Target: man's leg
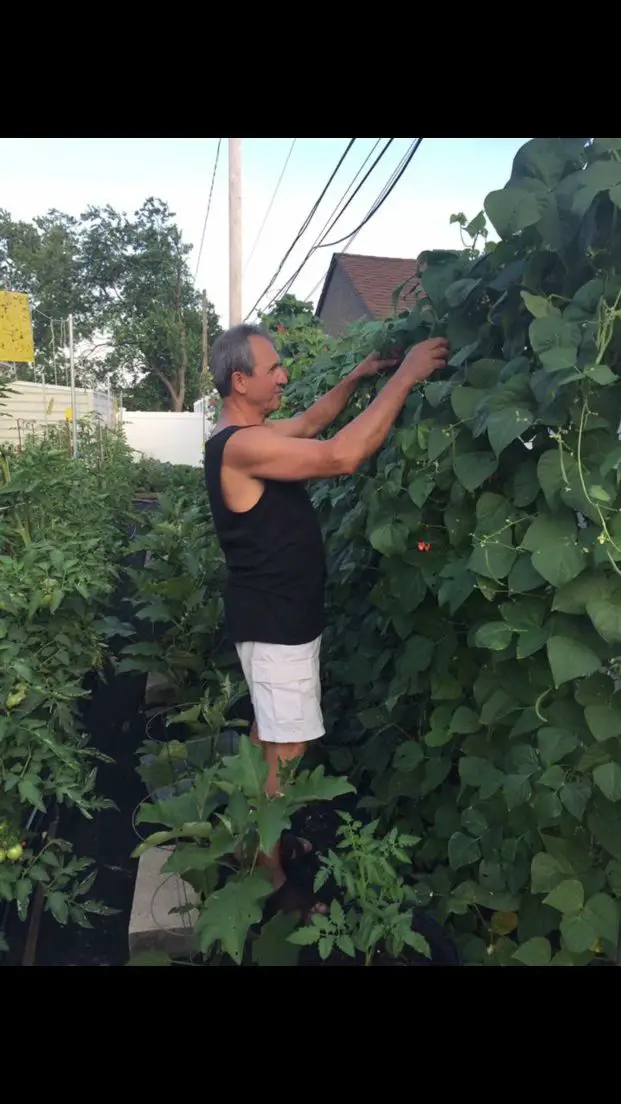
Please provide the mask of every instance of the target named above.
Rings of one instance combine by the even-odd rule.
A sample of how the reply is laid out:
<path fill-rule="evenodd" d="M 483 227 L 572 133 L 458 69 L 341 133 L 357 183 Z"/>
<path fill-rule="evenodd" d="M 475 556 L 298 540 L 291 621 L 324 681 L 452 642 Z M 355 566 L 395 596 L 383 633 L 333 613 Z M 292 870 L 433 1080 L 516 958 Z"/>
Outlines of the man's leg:
<path fill-rule="evenodd" d="M 265 793 L 272 798 L 282 793 L 280 775 L 281 765 L 300 758 L 304 755 L 306 743 L 273 743 L 259 740 L 256 720 L 251 727 L 250 738 L 253 743 L 261 748 L 268 767 L 268 773 L 265 786 Z M 267 869 L 276 889 L 280 888 L 286 880 L 286 876 L 282 864 L 281 846 L 280 841 L 273 852 L 269 855 L 263 853 L 259 855 L 258 863 Z"/>
<path fill-rule="evenodd" d="M 255 712 L 255 720 L 250 732 L 252 742 L 261 747 L 268 769 L 264 792 L 269 796 L 275 797 L 283 790 L 280 775 L 283 766 L 303 756 L 308 742 L 324 735 L 325 731 L 321 710 L 321 690 L 319 672 L 320 639 L 301 646 L 290 646 L 249 643 L 238 644 L 237 648 Z M 269 872 L 277 889 L 284 884 L 286 877 L 283 867 L 280 842 L 271 855 L 261 855 L 259 861 Z"/>

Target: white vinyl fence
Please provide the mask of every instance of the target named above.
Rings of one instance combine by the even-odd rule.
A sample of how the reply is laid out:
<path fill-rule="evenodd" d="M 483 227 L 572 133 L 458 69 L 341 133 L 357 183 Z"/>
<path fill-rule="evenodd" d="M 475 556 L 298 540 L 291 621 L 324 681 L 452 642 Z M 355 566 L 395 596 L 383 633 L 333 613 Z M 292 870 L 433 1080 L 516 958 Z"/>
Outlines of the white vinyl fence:
<path fill-rule="evenodd" d="M 144 412 L 123 410 L 122 419 L 124 433 L 129 446 L 138 453 L 168 463 L 200 467 L 203 462 L 203 443 L 211 428 L 211 421 L 204 412 Z"/>
<path fill-rule="evenodd" d="M 32 433 L 37 434 L 51 424 L 71 423 L 71 389 L 65 386 L 13 380 L 6 380 L 11 392 L 0 401 L 0 443 L 19 445 Z M 113 397 L 105 393 L 76 387 L 76 410 L 78 420 L 91 417 L 110 427 L 117 423 L 118 406 Z"/>

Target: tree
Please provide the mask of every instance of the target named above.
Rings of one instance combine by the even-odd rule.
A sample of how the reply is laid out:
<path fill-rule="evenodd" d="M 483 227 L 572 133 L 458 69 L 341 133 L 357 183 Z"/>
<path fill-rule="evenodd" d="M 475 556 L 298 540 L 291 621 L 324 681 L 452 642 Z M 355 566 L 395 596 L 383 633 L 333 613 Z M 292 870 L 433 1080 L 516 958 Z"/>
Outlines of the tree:
<path fill-rule="evenodd" d="M 260 315 L 261 322 L 273 338 L 275 345 L 288 367 L 301 360 L 313 359 L 326 349 L 331 340 L 325 333 L 319 320 L 315 315 L 312 303 L 299 300 L 292 294 L 285 294 L 272 311 Z"/>
<path fill-rule="evenodd" d="M 25 291 L 31 298 L 38 362 L 49 374 L 66 357 L 59 322 L 73 312 L 76 343 L 83 342 L 76 361 L 77 382 L 90 386 L 106 383 L 123 392 L 125 405 L 135 408 L 183 410 L 199 396 L 202 353 L 202 313 L 199 293 L 194 288 L 187 262 L 190 246 L 184 243 L 172 213 L 165 202 L 150 197 L 131 218 L 109 207 L 89 207 L 78 220 L 54 210 L 30 223 L 13 221 L 7 212 L 0 212 L 0 277 L 10 289 Z M 207 304 L 207 315 L 210 346 L 222 329 L 212 304 Z M 20 366 L 20 376 L 27 375 L 27 366 Z"/>

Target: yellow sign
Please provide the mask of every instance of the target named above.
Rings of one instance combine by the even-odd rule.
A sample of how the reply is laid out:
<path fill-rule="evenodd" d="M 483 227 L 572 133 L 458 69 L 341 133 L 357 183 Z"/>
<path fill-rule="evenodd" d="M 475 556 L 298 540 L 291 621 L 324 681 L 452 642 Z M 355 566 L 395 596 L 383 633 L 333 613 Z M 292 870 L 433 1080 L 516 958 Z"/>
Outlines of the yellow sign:
<path fill-rule="evenodd" d="M 34 347 L 32 325 L 28 298 L 27 294 L 5 291 L 0 291 L 0 360 L 18 362 L 34 362 Z"/>
<path fill-rule="evenodd" d="M 66 421 L 72 421 L 72 409 L 73 408 L 69 407 L 65 409 L 65 417 Z"/>

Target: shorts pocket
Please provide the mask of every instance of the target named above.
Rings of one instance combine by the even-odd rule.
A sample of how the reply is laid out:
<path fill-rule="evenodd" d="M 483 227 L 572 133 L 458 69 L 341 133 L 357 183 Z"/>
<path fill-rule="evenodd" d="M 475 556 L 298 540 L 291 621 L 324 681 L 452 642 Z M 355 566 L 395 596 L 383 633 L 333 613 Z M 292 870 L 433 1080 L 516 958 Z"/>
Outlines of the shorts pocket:
<path fill-rule="evenodd" d="M 265 719 L 264 730 L 268 733 L 270 726 L 297 726 L 304 722 L 307 710 L 306 704 L 314 692 L 316 664 L 309 658 L 299 658 L 281 663 L 255 659 L 252 663 L 252 678 L 255 692 L 259 731 L 261 731 L 261 714 Z"/>

